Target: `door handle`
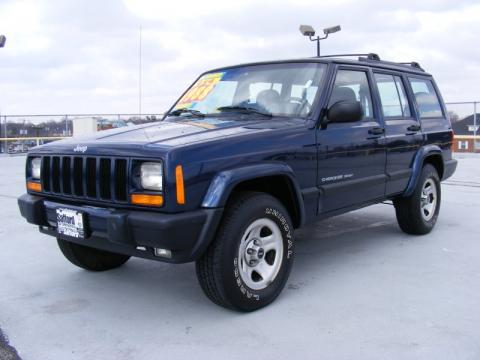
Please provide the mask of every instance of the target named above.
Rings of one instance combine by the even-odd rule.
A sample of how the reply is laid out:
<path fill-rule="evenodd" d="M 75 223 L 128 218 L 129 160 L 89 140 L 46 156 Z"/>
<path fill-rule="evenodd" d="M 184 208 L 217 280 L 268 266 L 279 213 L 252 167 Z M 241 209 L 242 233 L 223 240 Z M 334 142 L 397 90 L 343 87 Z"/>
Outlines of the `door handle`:
<path fill-rule="evenodd" d="M 417 132 L 421 130 L 421 126 L 416 124 L 414 125 L 412 125 L 407 128 L 407 131 L 412 132 Z"/>
<path fill-rule="evenodd" d="M 380 135 L 384 133 L 385 131 L 385 129 L 384 128 L 376 127 L 371 129 L 368 132 L 369 134 L 374 135 Z"/>

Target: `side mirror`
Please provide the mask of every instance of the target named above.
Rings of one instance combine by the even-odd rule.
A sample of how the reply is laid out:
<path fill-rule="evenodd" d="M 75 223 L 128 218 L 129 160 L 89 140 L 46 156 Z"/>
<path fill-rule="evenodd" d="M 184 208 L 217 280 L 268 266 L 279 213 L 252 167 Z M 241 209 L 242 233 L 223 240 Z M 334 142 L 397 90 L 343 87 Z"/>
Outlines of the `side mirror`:
<path fill-rule="evenodd" d="M 328 122 L 346 123 L 351 122 L 355 122 L 360 121 L 363 117 L 363 109 L 359 101 L 344 101 L 335 102 L 327 111 L 327 116 Z"/>

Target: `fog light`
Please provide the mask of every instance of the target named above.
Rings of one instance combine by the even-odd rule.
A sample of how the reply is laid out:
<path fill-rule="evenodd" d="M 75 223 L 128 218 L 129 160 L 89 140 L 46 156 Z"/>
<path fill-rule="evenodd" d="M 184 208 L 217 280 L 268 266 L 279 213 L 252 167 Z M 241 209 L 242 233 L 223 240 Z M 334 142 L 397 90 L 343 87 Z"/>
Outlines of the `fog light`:
<path fill-rule="evenodd" d="M 154 248 L 154 252 L 156 256 L 168 258 L 170 258 L 172 257 L 172 253 L 171 250 L 158 248 Z"/>

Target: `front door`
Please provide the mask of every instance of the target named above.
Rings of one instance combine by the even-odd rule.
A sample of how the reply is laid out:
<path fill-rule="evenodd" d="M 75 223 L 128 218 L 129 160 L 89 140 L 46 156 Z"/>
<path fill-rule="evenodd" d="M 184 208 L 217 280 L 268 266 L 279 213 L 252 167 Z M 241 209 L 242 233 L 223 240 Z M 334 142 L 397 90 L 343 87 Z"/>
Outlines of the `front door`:
<path fill-rule="evenodd" d="M 367 68 L 345 67 L 338 67 L 327 108 L 339 101 L 359 101 L 363 108 L 364 115 L 362 120 L 354 123 L 328 123 L 326 127 L 317 130 L 318 164 L 318 184 L 321 193 L 319 207 L 319 213 L 324 213 L 365 203 L 383 198 L 385 193 L 385 183 L 386 179 L 385 170 L 386 156 L 384 142 L 384 127 L 373 105 L 371 87 L 371 74 Z"/>

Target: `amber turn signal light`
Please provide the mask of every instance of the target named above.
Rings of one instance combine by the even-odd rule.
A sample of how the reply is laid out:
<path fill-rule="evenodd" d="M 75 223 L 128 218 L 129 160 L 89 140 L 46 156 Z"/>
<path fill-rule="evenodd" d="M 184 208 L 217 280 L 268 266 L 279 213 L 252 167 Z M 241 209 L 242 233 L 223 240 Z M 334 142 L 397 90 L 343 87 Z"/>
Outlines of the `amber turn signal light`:
<path fill-rule="evenodd" d="M 134 204 L 138 205 L 155 206 L 162 206 L 163 204 L 163 196 L 161 195 L 139 194 L 132 194 L 131 197 L 131 203 Z"/>
<path fill-rule="evenodd" d="M 31 191 L 37 192 L 41 192 L 42 190 L 41 184 L 36 182 L 28 181 L 27 184 L 27 189 Z"/>
<path fill-rule="evenodd" d="M 181 205 L 185 204 L 185 195 L 184 184 L 183 173 L 183 169 L 181 165 L 177 165 L 175 170 L 176 180 L 176 193 L 177 203 Z"/>

